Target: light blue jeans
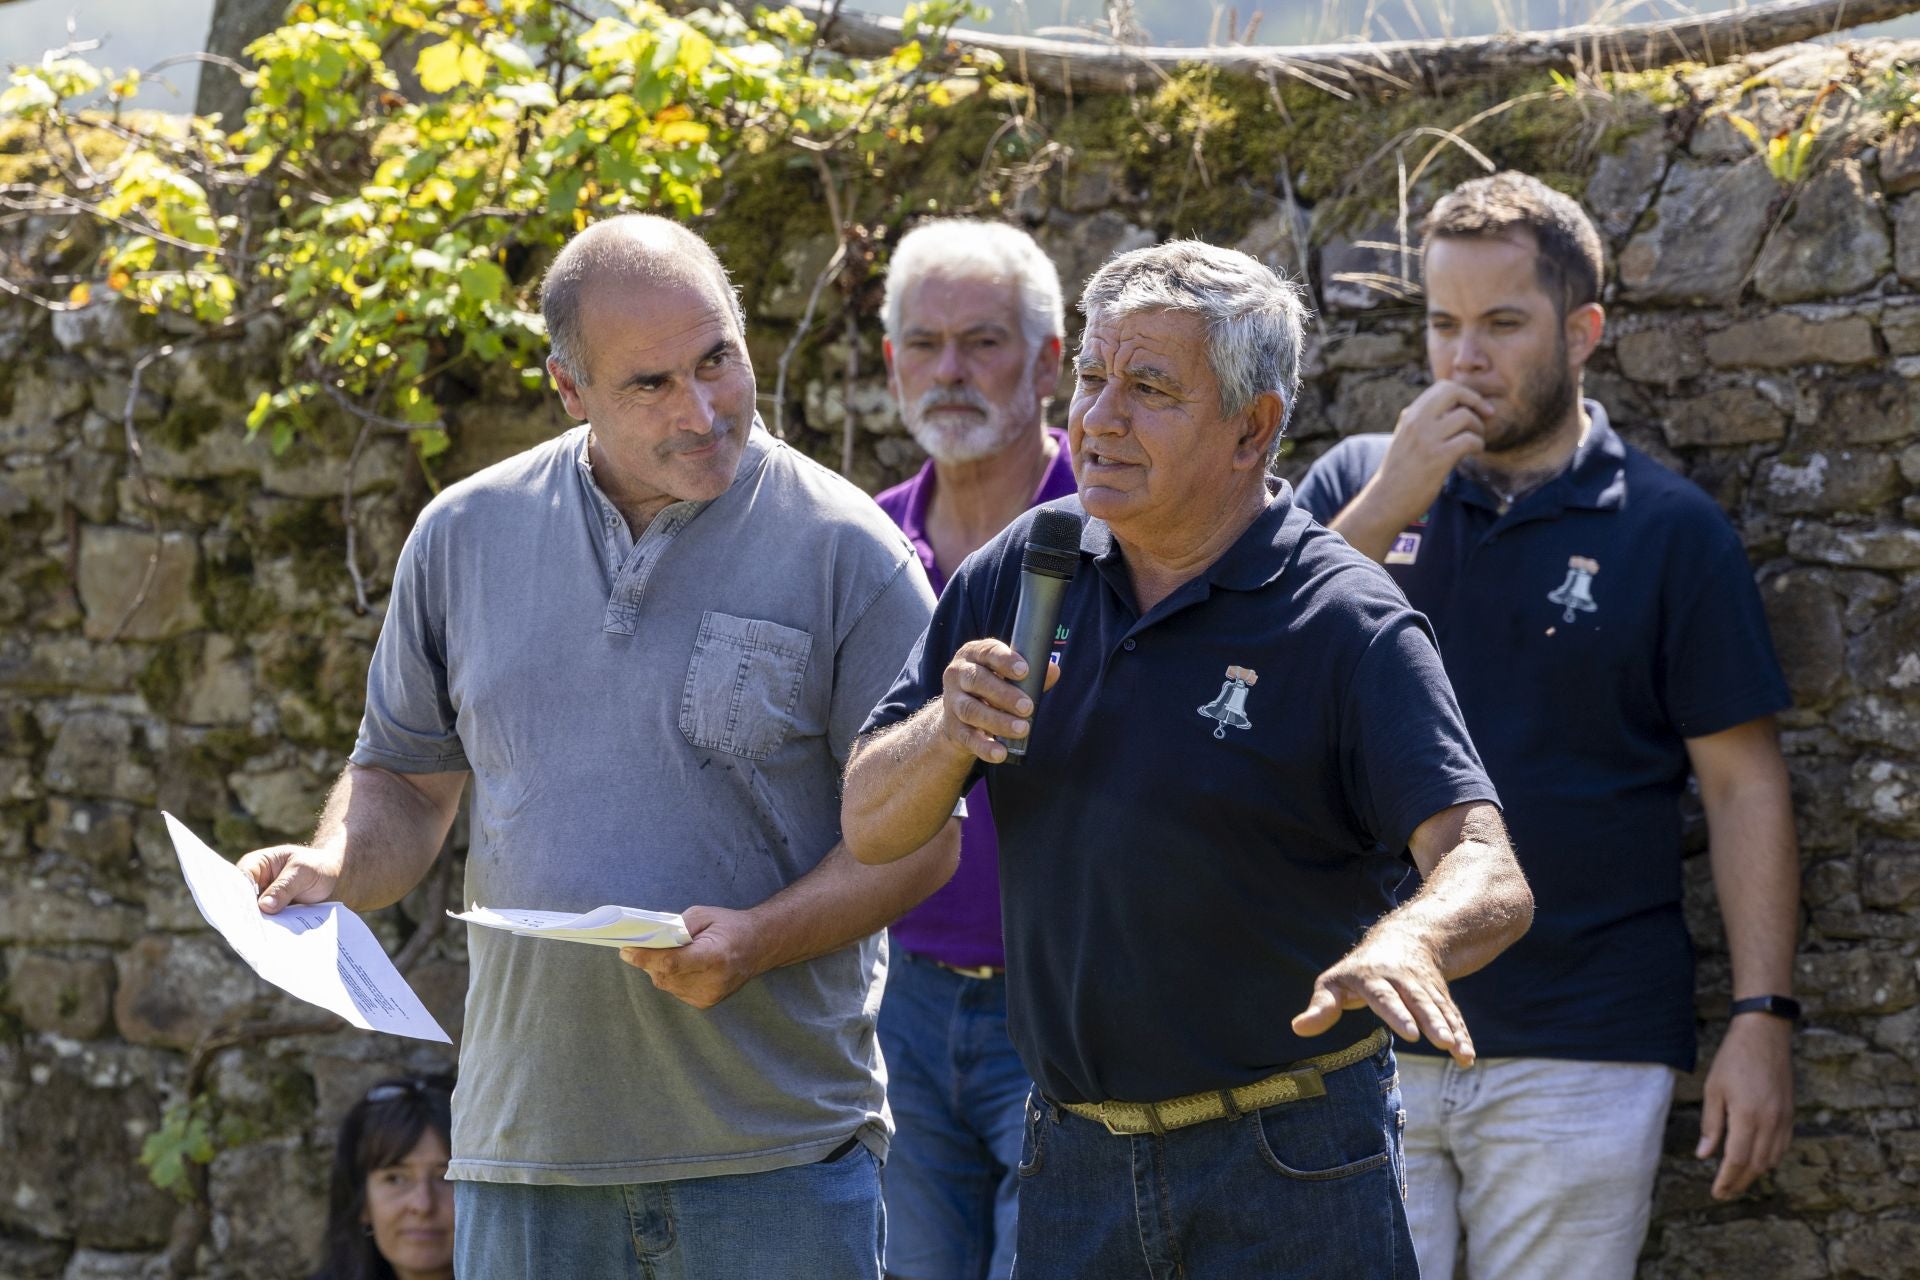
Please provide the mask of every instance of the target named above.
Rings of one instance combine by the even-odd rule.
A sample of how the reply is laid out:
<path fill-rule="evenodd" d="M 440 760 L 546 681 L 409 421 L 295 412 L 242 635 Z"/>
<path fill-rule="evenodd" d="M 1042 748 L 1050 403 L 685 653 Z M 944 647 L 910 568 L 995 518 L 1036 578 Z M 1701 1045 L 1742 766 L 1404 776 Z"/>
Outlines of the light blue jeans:
<path fill-rule="evenodd" d="M 1401 1110 L 1392 1049 L 1323 1076 L 1327 1094 L 1152 1135 L 1122 1136 L 1037 1097 L 1030 1110 L 1022 1167 L 1016 1280 L 1418 1280 L 1402 1197 Z"/>
<path fill-rule="evenodd" d="M 1444 1058 L 1406 1053 L 1401 1059 L 1402 1091 L 1408 1116 L 1405 1138 L 1409 1220 L 1423 1275 L 1450 1280 L 1463 1245 L 1471 1280 L 1632 1280 L 1646 1231 L 1675 1072 L 1666 1065 L 1490 1057 L 1463 1071 Z"/>
<path fill-rule="evenodd" d="M 878 1163 L 863 1144 L 838 1159 L 762 1173 L 656 1183 L 582 1187 L 458 1182 L 455 1199 L 456 1273 L 464 1280 L 522 1280 L 548 1276 L 582 1280 L 742 1280 L 751 1276 L 790 1280 L 878 1280 L 885 1228 L 878 1188 Z"/>
<path fill-rule="evenodd" d="M 1006 1033 L 1006 978 L 969 978 L 897 949 L 877 1025 L 889 1075 L 888 1094 L 897 1129 L 882 1178 L 888 1221 L 886 1273 L 904 1280 L 1009 1280 L 1014 1250 L 1018 1187 L 1016 1173 L 1031 1082 Z"/>

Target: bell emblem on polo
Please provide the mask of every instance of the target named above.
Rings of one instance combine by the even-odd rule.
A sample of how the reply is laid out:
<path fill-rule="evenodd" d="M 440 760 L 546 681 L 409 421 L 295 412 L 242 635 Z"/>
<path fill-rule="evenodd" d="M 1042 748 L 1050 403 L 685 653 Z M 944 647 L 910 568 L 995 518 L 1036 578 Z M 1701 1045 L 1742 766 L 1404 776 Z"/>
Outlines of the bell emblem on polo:
<path fill-rule="evenodd" d="M 1570 558 L 1566 578 L 1560 586 L 1548 594 L 1549 601 L 1564 606 L 1563 621 L 1570 623 L 1576 620 L 1577 614 L 1595 612 L 1598 607 L 1592 596 L 1592 579 L 1599 571 L 1599 562 L 1587 557 L 1575 556 Z"/>
<path fill-rule="evenodd" d="M 1252 725 L 1245 713 L 1245 706 L 1251 687 L 1257 683 L 1257 674 L 1253 669 L 1230 665 L 1226 670 L 1226 678 L 1217 697 L 1210 703 L 1197 709 L 1198 713 L 1217 722 L 1213 735 L 1216 739 L 1225 739 L 1228 726 L 1248 730 Z"/>

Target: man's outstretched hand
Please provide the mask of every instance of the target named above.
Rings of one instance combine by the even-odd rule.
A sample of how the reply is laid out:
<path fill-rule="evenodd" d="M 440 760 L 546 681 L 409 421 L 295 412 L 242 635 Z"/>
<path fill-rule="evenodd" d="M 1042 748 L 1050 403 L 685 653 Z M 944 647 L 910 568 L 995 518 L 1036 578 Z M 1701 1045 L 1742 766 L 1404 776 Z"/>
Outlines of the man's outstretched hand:
<path fill-rule="evenodd" d="M 1454 1003 L 1438 960 L 1424 944 L 1404 938 L 1392 929 L 1376 929 L 1347 955 L 1317 978 L 1308 1007 L 1292 1019 L 1293 1031 L 1304 1038 L 1319 1035 L 1333 1027 L 1345 1009 L 1371 1008 L 1394 1033 L 1410 1043 L 1424 1036 L 1461 1066 L 1472 1066 L 1476 1055 L 1463 1017 Z"/>

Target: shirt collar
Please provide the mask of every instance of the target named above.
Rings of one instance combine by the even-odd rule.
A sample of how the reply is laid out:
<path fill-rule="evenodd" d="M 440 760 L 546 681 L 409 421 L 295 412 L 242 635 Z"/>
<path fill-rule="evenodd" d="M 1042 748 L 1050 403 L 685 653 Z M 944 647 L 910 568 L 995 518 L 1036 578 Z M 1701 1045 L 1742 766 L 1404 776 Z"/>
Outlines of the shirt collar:
<path fill-rule="evenodd" d="M 1262 512 L 1208 572 L 1208 581 L 1231 590 L 1250 591 L 1269 585 L 1282 575 L 1309 520 L 1307 513 L 1295 504 L 1292 486 L 1285 480 L 1269 478 L 1267 503 Z"/>
<path fill-rule="evenodd" d="M 1613 429 L 1603 406 L 1592 400 L 1582 401 L 1590 426 L 1567 471 L 1554 482 L 1565 505 L 1604 510 L 1619 509 L 1626 497 L 1625 444 Z"/>
<path fill-rule="evenodd" d="M 1202 575 L 1208 584 L 1232 590 L 1251 591 L 1267 586 L 1282 575 L 1309 520 L 1305 510 L 1295 504 L 1292 486 L 1286 481 L 1269 477 L 1267 505 L 1235 542 Z M 1081 551 L 1103 567 L 1118 568 L 1123 556 L 1109 526 L 1100 519 L 1088 516 L 1082 528 Z"/>
<path fill-rule="evenodd" d="M 929 555 L 931 550 L 926 538 L 926 515 L 936 483 L 934 463 L 929 459 L 909 482 L 906 506 L 900 519 L 900 528 L 916 546 L 927 544 Z M 1076 488 L 1066 433 L 1050 426 L 1044 433 L 1056 443 L 1056 450 L 1028 504 L 1034 506 L 1074 493 Z"/>

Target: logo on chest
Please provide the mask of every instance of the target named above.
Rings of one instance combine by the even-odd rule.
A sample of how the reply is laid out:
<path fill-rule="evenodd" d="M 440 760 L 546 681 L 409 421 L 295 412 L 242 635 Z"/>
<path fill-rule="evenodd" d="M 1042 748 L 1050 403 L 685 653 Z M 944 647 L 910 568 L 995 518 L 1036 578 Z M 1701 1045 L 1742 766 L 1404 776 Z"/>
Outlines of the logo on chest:
<path fill-rule="evenodd" d="M 1593 579 L 1601 569 L 1596 559 L 1580 556 L 1574 556 L 1569 559 L 1566 577 L 1560 586 L 1549 592 L 1546 598 L 1552 603 L 1564 606 L 1563 622 L 1573 623 L 1581 613 L 1595 613 L 1599 607 L 1592 595 Z"/>
<path fill-rule="evenodd" d="M 1198 714 L 1217 722 L 1212 735 L 1217 739 L 1225 739 L 1227 728 L 1251 729 L 1251 722 L 1244 711 L 1251 688 L 1257 683 L 1257 674 L 1253 669 L 1230 665 L 1225 672 L 1226 677 L 1217 696 L 1211 703 L 1197 708 Z"/>

